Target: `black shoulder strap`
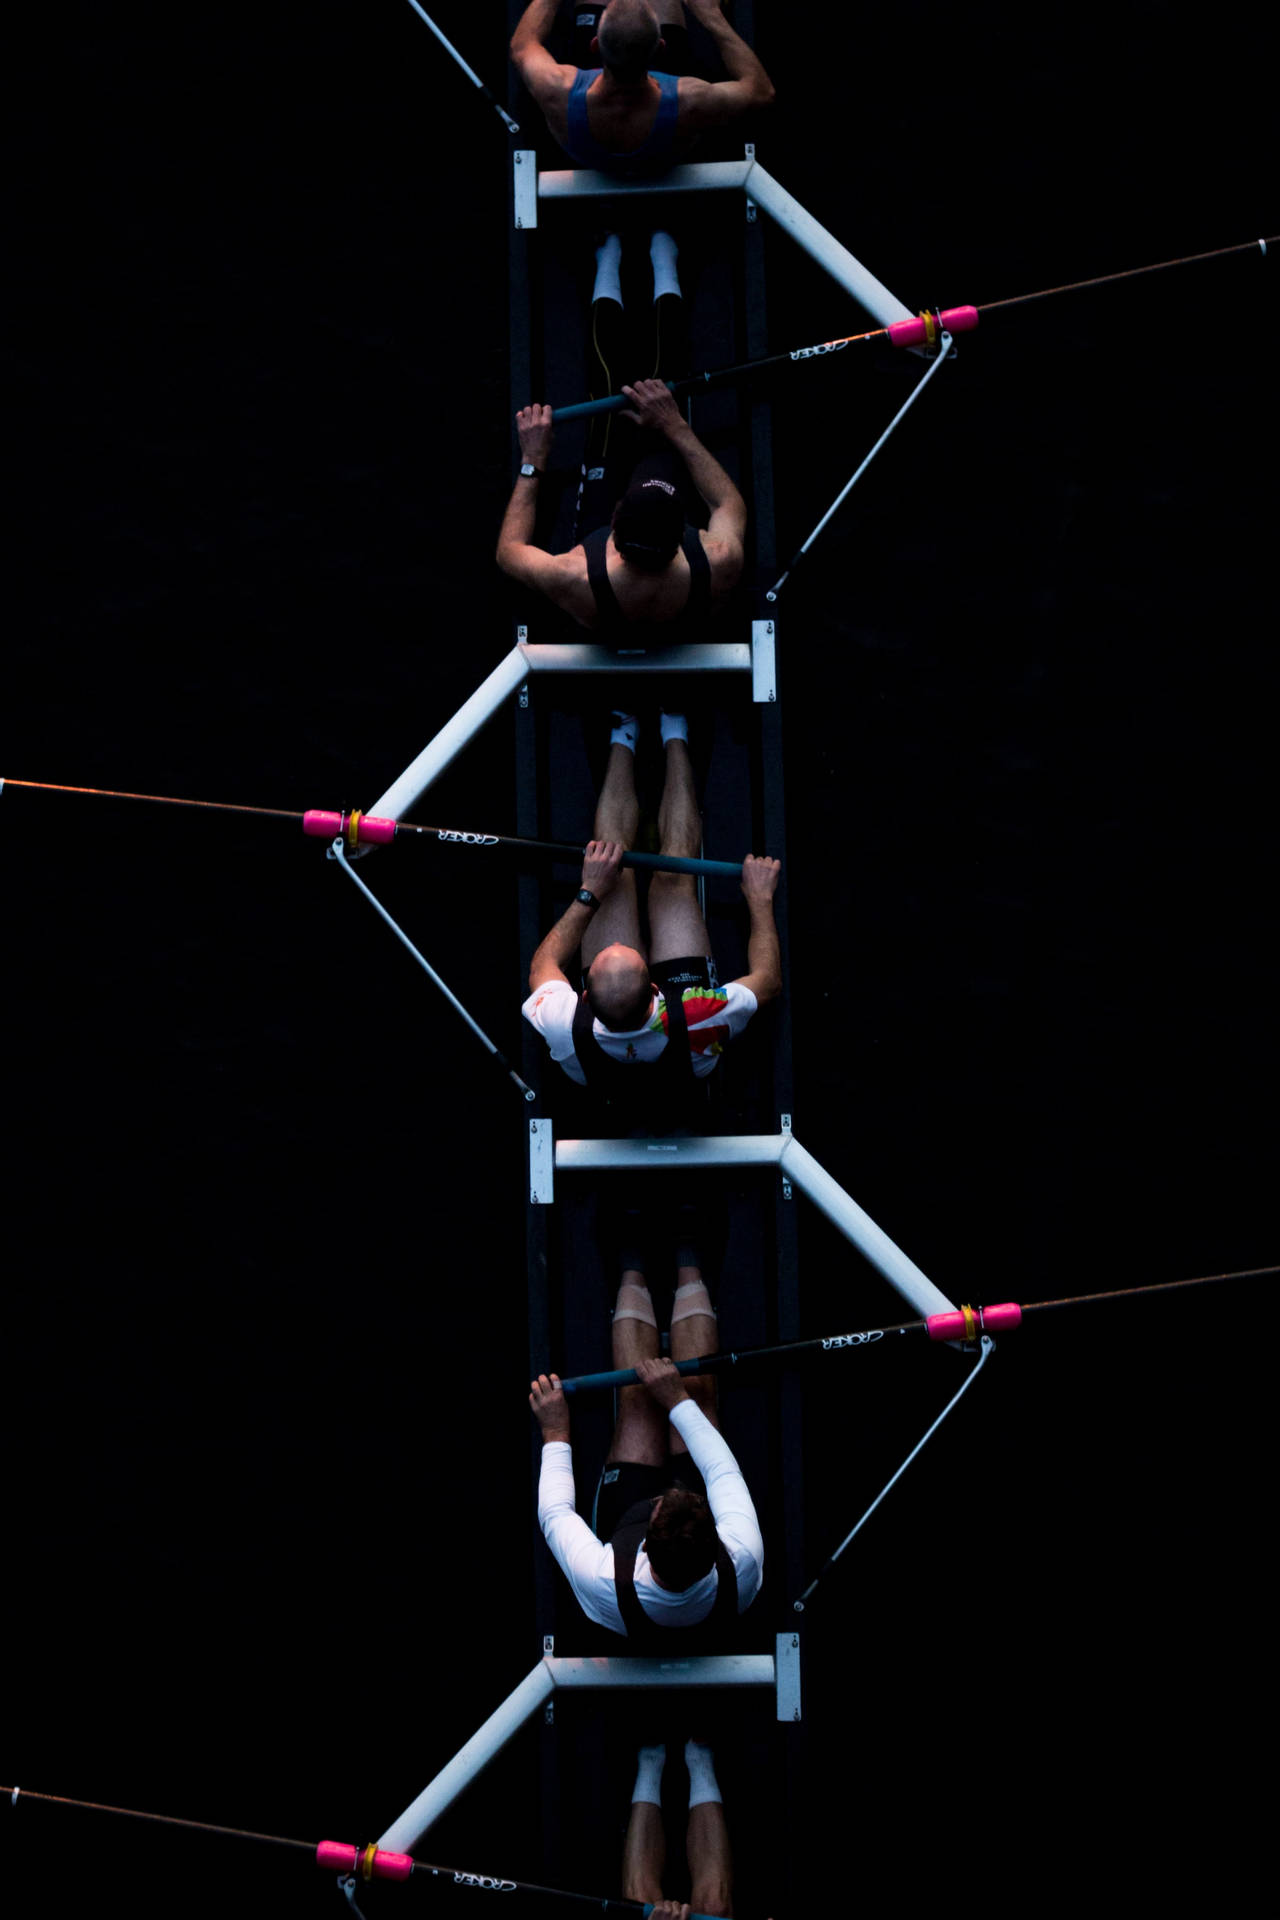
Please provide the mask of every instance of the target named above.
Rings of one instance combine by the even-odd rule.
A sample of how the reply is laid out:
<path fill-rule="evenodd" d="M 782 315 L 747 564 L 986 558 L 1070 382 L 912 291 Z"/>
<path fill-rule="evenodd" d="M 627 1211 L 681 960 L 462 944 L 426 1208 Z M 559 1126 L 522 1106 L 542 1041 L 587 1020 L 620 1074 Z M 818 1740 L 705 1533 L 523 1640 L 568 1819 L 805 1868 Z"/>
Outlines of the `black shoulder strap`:
<path fill-rule="evenodd" d="M 594 1037 L 593 1018 L 585 992 L 579 995 L 574 1014 L 572 1036 L 574 1051 L 589 1089 L 602 1096 L 639 1097 L 645 1087 L 669 1086 L 673 1079 L 683 1084 L 693 1079 L 691 1050 L 681 988 L 663 989 L 663 1000 L 667 1013 L 667 1043 L 656 1061 L 627 1063 L 613 1059 Z"/>
<path fill-rule="evenodd" d="M 690 590 L 684 613 L 684 618 L 697 617 L 705 613 L 709 605 L 711 584 L 710 564 L 697 528 L 687 524 L 682 539 L 682 548 L 690 568 Z"/>
<path fill-rule="evenodd" d="M 616 630 L 624 621 L 608 577 L 606 551 L 611 529 L 607 524 L 586 536 L 582 543 L 587 558 L 588 580 L 597 611 L 597 631 L 604 633 Z"/>
<path fill-rule="evenodd" d="M 593 1018 L 585 991 L 579 994 L 575 1009 L 572 1030 L 572 1038 L 575 1055 L 582 1069 L 588 1088 L 604 1097 L 617 1086 L 614 1075 L 620 1064 L 607 1055 L 594 1038 Z"/>
<path fill-rule="evenodd" d="M 658 1626 L 645 1612 L 635 1591 L 634 1576 L 636 1556 L 646 1534 L 650 1503 L 646 1500 L 628 1509 L 612 1539 L 615 1586 L 619 1609 L 628 1638 L 634 1641 L 656 1640 L 663 1647 L 692 1651 L 704 1639 L 720 1639 L 738 1614 L 736 1574 L 731 1557 L 717 1533 L 715 1559 L 718 1586 L 712 1609 L 705 1619 L 692 1627 L 676 1628 Z"/>

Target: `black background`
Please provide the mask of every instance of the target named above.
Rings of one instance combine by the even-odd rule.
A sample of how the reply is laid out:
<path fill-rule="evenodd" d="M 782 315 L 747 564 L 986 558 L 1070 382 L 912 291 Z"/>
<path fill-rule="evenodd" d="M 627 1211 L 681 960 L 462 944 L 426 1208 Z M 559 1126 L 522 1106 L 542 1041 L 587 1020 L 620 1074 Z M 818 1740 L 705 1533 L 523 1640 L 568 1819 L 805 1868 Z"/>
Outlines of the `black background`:
<path fill-rule="evenodd" d="M 5 1776 L 24 1785 L 315 1839 L 378 1833 L 538 1657 L 529 1607 L 521 1112 L 502 1080 L 333 870 L 288 827 L 23 794 L 6 789 Z M 881 458 L 779 603 L 787 750 L 798 1135 L 953 1298 L 1025 1300 L 1266 1263 L 1276 1252 L 1269 1214 L 1268 804 L 1273 260 L 1254 255 L 990 316 Z M 368 805 L 508 648 L 510 608 L 490 556 L 507 486 L 505 135 L 405 6 L 60 10 L 13 100 L 11 374 L 18 416 L 4 774 L 283 807 Z M 776 1831 L 776 1878 L 737 1895 L 748 1917 L 827 1892 L 914 1908 L 964 1890 L 1010 1912 L 1099 1889 L 1146 1902 L 1214 1881 L 1221 1905 L 1242 1905 L 1256 1847 L 1251 1744 L 1266 1715 L 1266 1281 L 1042 1319 L 1004 1340 L 983 1379 L 814 1602 L 806 1676 L 812 1794 Z M 780 96 L 759 144 L 764 164 L 909 304 L 981 302 L 1269 232 L 1261 62 L 1248 17 L 1124 3 L 1100 18 L 990 7 L 767 16 L 757 39 Z M 3 1904 L 16 1912 L 337 1911 L 305 1864 L 5 1809 Z M 814 1553 L 835 1544 L 954 1385 L 951 1356 L 890 1353 L 811 1377 L 806 1498 Z M 445 853 L 380 871 L 378 888 L 501 1045 L 516 1047 L 523 964 L 505 888 Z M 779 385 L 775 432 L 781 549 L 798 544 L 902 398 L 911 372 L 845 356 Z M 520 1746 L 439 1834 L 440 1858 L 538 1877 Z M 812 1332 L 895 1318 L 895 1300 L 807 1213 L 801 1279 Z M 771 340 L 780 349 L 848 330 L 857 312 L 780 238 L 770 240 Z M 441 815 L 502 831 L 512 823 L 510 722 L 502 717 L 439 786 Z M 502 92 L 503 23 L 451 1 L 437 18 Z"/>

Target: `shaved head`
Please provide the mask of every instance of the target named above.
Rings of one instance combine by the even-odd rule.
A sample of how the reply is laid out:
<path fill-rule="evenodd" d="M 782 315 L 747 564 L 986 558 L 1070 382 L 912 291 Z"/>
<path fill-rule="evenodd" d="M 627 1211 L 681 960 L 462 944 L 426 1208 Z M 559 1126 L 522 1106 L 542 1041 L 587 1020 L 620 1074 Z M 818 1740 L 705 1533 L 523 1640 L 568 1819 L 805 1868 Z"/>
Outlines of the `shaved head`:
<path fill-rule="evenodd" d="M 628 1031 L 637 1028 L 647 1016 L 653 994 L 647 963 L 635 949 L 616 943 L 597 955 L 586 975 L 587 1000 L 592 1012 L 607 1028 L 617 1031 Z"/>
<path fill-rule="evenodd" d="M 648 0 L 610 0 L 598 22 L 597 40 L 602 64 L 619 79 L 633 80 L 644 74 L 657 50 L 661 36 L 657 17 Z"/>

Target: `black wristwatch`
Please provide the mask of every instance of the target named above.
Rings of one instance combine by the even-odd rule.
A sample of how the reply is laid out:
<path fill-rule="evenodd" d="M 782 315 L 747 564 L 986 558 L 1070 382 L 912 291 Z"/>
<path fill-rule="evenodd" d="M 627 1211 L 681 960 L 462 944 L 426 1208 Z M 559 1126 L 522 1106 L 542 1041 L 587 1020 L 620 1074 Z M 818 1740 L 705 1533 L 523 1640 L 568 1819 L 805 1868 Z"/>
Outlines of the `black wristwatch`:
<path fill-rule="evenodd" d="M 519 477 L 545 477 L 545 470 L 537 468 L 531 461 L 522 461 L 519 471 Z"/>
<path fill-rule="evenodd" d="M 593 912 L 600 906 L 601 901 L 584 886 L 575 894 L 575 902 L 583 905 Z"/>

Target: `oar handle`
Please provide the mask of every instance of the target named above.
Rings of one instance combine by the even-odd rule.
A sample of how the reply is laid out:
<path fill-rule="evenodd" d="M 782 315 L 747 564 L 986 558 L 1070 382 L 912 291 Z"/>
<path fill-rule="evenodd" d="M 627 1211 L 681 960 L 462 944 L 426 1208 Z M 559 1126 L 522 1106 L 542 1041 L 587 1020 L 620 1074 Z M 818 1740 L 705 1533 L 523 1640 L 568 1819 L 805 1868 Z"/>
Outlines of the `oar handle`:
<path fill-rule="evenodd" d="M 578 1376 L 560 1380 L 561 1389 L 567 1396 L 577 1392 L 620 1387 L 639 1383 L 636 1369 L 619 1369 Z M 675 1362 L 677 1373 L 687 1376 L 710 1370 L 733 1356 L 719 1354 Z"/>
<path fill-rule="evenodd" d="M 623 865 L 645 870 L 684 873 L 740 879 L 743 871 L 743 862 L 738 862 L 629 851 L 623 855 Z"/>
<path fill-rule="evenodd" d="M 619 410 L 630 404 L 625 395 L 617 394 L 553 409 L 551 418 L 554 423 L 595 416 Z M 667 381 L 668 389 L 673 392 L 677 391 L 677 383 Z"/>

